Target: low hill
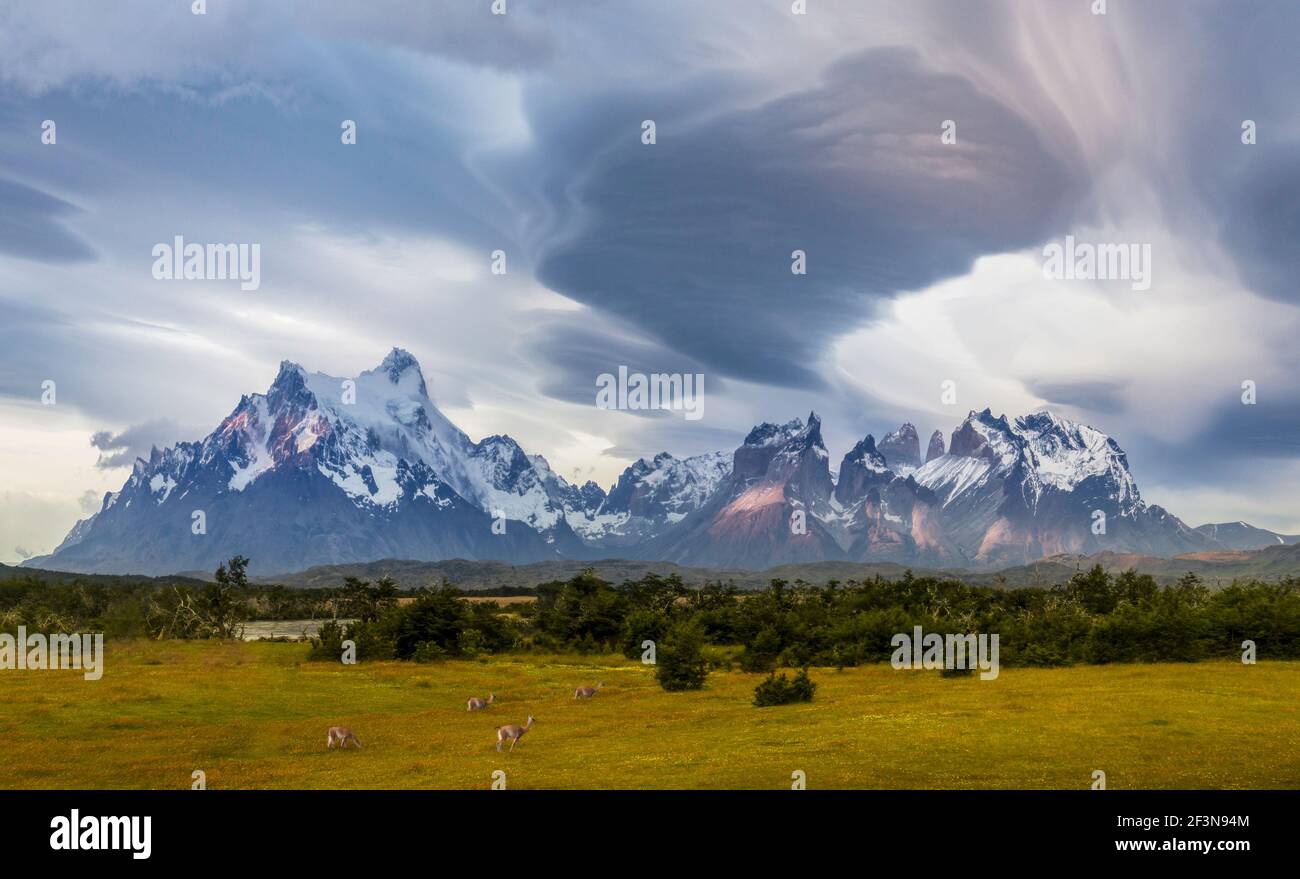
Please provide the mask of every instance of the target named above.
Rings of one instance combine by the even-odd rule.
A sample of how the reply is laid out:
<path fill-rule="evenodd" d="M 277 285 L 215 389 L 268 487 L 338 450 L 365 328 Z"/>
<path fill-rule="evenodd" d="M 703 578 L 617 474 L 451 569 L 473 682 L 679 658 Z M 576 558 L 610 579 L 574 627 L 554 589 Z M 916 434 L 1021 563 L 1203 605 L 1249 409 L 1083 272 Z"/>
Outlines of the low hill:
<path fill-rule="evenodd" d="M 105 585 L 148 583 L 161 586 L 176 585 L 197 586 L 210 579 L 212 575 L 199 575 L 181 574 L 161 576 L 151 576 L 131 574 L 88 574 L 48 570 L 36 568 L 12 566 L 0 563 L 0 584 L 8 581 L 28 579 L 49 583 L 68 583 L 75 582 Z"/>
<path fill-rule="evenodd" d="M 651 572 L 664 577 L 677 574 L 688 587 L 720 582 L 744 589 L 763 588 L 774 579 L 822 584 L 832 581 L 867 580 L 878 576 L 894 580 L 910 570 L 917 576 L 948 576 L 973 585 L 1010 588 L 1030 586 L 1045 587 L 1064 583 L 1074 574 L 1098 564 L 1111 573 L 1133 569 L 1167 585 L 1190 572 L 1201 576 L 1209 585 L 1220 586 L 1245 578 L 1273 581 L 1300 576 L 1300 544 L 1271 546 L 1260 550 L 1189 553 L 1171 558 L 1110 552 L 1087 555 L 1054 555 L 1029 564 L 991 571 L 910 567 L 892 563 L 859 563 L 836 561 L 782 565 L 759 571 L 682 566 L 674 563 L 615 559 L 592 561 L 550 561 L 516 565 L 500 562 L 457 559 L 435 562 L 388 559 L 362 563 L 313 567 L 303 571 L 252 578 L 254 582 L 301 588 L 339 587 L 348 576 L 372 580 L 389 575 L 404 589 L 438 585 L 445 580 L 466 591 L 529 589 L 547 581 L 565 580 L 591 567 L 601 579 L 614 583 L 637 579 Z M 49 582 L 195 584 L 211 580 L 211 573 L 193 572 L 161 577 L 137 575 L 88 575 L 0 565 L 0 581 L 32 576 Z"/>
<path fill-rule="evenodd" d="M 256 582 L 277 583 L 297 587 L 337 587 L 348 576 L 372 579 L 387 575 L 404 588 L 439 585 L 444 579 L 466 590 L 531 588 L 542 582 L 567 579 L 590 567 L 603 579 L 615 583 L 637 579 L 651 572 L 661 576 L 678 575 L 688 586 L 701 586 L 708 582 L 730 583 L 740 588 L 762 588 L 776 578 L 822 583 L 832 579 L 842 580 L 901 576 L 907 568 L 894 564 L 860 564 L 836 562 L 780 566 L 763 571 L 690 567 L 668 562 L 653 562 L 618 559 L 591 561 L 549 561 L 515 566 L 499 562 L 456 559 L 439 562 L 424 562 L 401 560 L 382 560 L 365 563 L 313 567 L 301 572 L 256 578 Z M 913 569 L 916 574 L 936 572 Z"/>

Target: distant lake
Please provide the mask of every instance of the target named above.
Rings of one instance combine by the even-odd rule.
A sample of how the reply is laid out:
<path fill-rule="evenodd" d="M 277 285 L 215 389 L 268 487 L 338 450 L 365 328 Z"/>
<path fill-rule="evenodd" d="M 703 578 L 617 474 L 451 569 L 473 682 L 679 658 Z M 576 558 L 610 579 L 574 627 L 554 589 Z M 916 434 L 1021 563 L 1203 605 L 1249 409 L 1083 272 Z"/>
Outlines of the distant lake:
<path fill-rule="evenodd" d="M 294 640 L 304 640 L 316 636 L 324 623 L 330 621 L 326 619 L 300 619 L 296 620 L 264 620 L 250 621 L 244 624 L 243 640 L 250 641 L 274 638 L 286 638 Z M 348 624 L 356 621 L 351 619 L 339 619 L 339 624 Z"/>

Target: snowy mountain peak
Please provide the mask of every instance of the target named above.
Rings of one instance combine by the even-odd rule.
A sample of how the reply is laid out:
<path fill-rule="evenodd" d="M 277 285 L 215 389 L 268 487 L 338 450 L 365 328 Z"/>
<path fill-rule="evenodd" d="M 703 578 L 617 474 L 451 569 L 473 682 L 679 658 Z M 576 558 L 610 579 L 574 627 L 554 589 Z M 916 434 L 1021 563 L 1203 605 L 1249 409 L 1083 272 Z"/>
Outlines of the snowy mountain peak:
<path fill-rule="evenodd" d="M 885 435 L 879 445 L 879 451 L 891 467 L 909 469 L 919 467 L 921 463 L 920 440 L 916 427 L 909 422 L 905 422 L 896 430 Z"/>
<path fill-rule="evenodd" d="M 886 458 L 878 451 L 873 435 L 869 434 L 856 444 L 845 457 L 845 463 L 853 462 L 861 464 L 868 469 L 881 472 L 887 469 Z"/>
<path fill-rule="evenodd" d="M 1037 556 L 1061 551 L 1084 552 L 1107 546 L 1174 548 L 1177 552 L 1197 545 L 1197 538 L 1182 523 L 1158 508 L 1147 508 L 1142 501 L 1122 448 L 1103 432 L 1043 410 L 1010 420 L 987 409 L 971 413 L 953 433 L 948 453 L 929 460 L 914 473 L 919 484 L 933 491 L 942 504 L 947 530 L 967 554 L 980 561 Z M 1095 533 L 1090 529 L 1098 511 L 1105 513 L 1108 531 Z"/>
<path fill-rule="evenodd" d="M 515 439 L 499 434 L 474 443 L 431 402 L 419 364 L 411 353 L 395 347 L 378 366 L 350 380 L 306 371 L 293 361 L 284 361 L 266 394 L 245 395 L 235 409 L 203 443 L 203 462 L 221 472 L 224 489 L 240 493 L 270 473 L 287 468 L 323 475 L 362 508 L 392 507 L 418 496 L 445 498 L 451 492 L 490 515 L 502 513 L 538 529 L 550 528 L 563 518 L 563 497 L 576 491 L 552 473 L 542 457 L 528 457 Z M 141 476 L 157 468 L 155 462 L 146 466 Z"/>
<path fill-rule="evenodd" d="M 278 383 L 283 379 L 294 374 L 302 375 L 304 372 L 302 366 L 295 362 L 287 359 L 282 359 L 279 365 L 276 379 L 273 382 L 273 386 Z"/>
<path fill-rule="evenodd" d="M 572 510 L 568 520 L 575 531 L 591 541 L 611 546 L 631 546 L 677 523 L 704 505 L 732 471 L 732 456 L 723 452 L 715 452 L 679 459 L 666 452 L 661 452 L 648 461 L 642 457 L 625 469 L 607 495 L 590 481 L 579 492 L 587 511 Z"/>
<path fill-rule="evenodd" d="M 893 478 L 893 473 L 889 468 L 885 458 L 878 450 L 872 435 L 868 434 L 865 438 L 857 443 L 844 457 L 839 469 L 834 496 L 841 507 L 847 508 L 860 501 L 872 487 L 886 483 Z"/>
<path fill-rule="evenodd" d="M 375 371 L 386 375 L 392 384 L 399 385 L 409 376 L 415 383 L 416 390 L 419 395 L 427 398 L 428 394 L 425 380 L 418 362 L 412 354 L 404 349 L 395 346 L 384 359 Z"/>
<path fill-rule="evenodd" d="M 807 441 L 810 446 L 816 446 L 825 449 L 821 431 L 822 427 L 822 422 L 819 416 L 814 412 L 810 412 L 807 421 L 805 430 Z"/>
<path fill-rule="evenodd" d="M 399 374 L 412 367 L 419 369 L 418 361 L 410 352 L 402 348 L 394 346 L 385 357 L 380 366 L 390 373 Z"/>
<path fill-rule="evenodd" d="M 1113 480 L 1121 494 L 1117 499 L 1126 507 L 1131 507 L 1138 499 L 1137 489 L 1129 473 L 1126 455 L 1113 439 L 1092 427 L 1068 421 L 1046 410 L 1017 418 L 1013 431 L 1024 440 L 1026 461 L 1043 482 L 1066 491 L 1089 477 L 1106 477 Z"/>
<path fill-rule="evenodd" d="M 795 418 L 790 421 L 780 425 L 768 422 L 764 422 L 755 426 L 743 441 L 745 446 L 765 446 L 782 445 L 804 430 L 804 424 L 801 419 Z"/>
<path fill-rule="evenodd" d="M 1013 465 L 1018 456 L 1019 444 L 1010 427 L 1005 415 L 996 417 L 987 408 L 979 412 L 972 410 L 952 435 L 949 447 L 949 456 L 981 458 L 1004 467 Z"/>
<path fill-rule="evenodd" d="M 1039 485 L 1069 491 L 1089 477 L 1102 477 L 1114 481 L 1118 502 L 1128 510 L 1138 502 L 1137 489 L 1129 473 L 1126 455 L 1113 439 L 1092 427 L 1070 421 L 1044 409 L 1009 421 L 1005 415 L 994 417 L 988 408 L 980 412 L 973 411 L 953 433 L 948 455 L 938 458 L 956 457 L 984 459 L 1001 472 L 1020 467 L 1027 479 Z"/>

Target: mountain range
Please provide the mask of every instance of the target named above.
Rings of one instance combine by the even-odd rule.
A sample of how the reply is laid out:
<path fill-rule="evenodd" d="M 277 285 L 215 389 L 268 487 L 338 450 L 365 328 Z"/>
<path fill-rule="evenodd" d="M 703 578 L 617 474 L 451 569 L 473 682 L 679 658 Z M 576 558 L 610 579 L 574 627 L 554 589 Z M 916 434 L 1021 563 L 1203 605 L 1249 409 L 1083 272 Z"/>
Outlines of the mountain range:
<path fill-rule="evenodd" d="M 833 475 L 818 416 L 756 425 L 737 449 L 678 459 L 667 452 L 634 462 L 607 491 L 594 483 L 572 485 L 506 435 L 473 441 L 434 406 L 419 365 L 410 353 L 394 348 L 379 366 L 350 380 L 326 376 L 285 360 L 266 394 L 245 395 L 211 435 L 139 457 L 121 490 L 106 494 L 98 513 L 77 523 L 54 552 L 23 564 L 71 572 L 157 574 L 210 569 L 235 553 L 251 557 L 253 571 L 266 574 L 386 559 L 433 561 L 459 558 L 518 563 L 619 557 L 701 567 L 747 569 L 837 561 L 977 569 L 1023 565 L 1044 557 L 1104 552 L 1165 557 L 1294 544 L 1300 539 L 1237 522 L 1189 527 L 1167 510 L 1143 502 L 1121 446 L 1101 431 L 1040 411 L 1012 419 L 971 411 L 945 442 L 937 430 L 922 451 L 917 428 L 906 423 L 877 442 L 869 434 L 847 452 Z"/>

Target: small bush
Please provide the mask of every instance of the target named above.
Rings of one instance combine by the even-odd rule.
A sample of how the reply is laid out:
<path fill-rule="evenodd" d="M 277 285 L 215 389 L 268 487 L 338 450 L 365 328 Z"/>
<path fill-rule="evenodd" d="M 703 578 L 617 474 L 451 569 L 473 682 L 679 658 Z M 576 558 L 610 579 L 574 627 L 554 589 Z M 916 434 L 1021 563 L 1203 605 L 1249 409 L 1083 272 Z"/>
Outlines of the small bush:
<path fill-rule="evenodd" d="M 770 627 L 765 627 L 758 632 L 739 657 L 739 664 L 742 670 L 751 673 L 756 672 L 771 671 L 775 668 L 778 655 L 781 651 L 781 639 L 776 630 Z"/>
<path fill-rule="evenodd" d="M 702 654 L 706 661 L 709 671 L 731 671 L 735 663 L 735 656 L 739 651 L 733 647 L 728 646 L 706 645 L 702 648 Z"/>
<path fill-rule="evenodd" d="M 764 707 L 802 702 L 812 702 L 817 685 L 808 678 L 807 669 L 801 669 L 793 679 L 788 679 L 784 671 L 779 677 L 773 672 L 755 688 L 754 705 L 758 707 Z"/>
<path fill-rule="evenodd" d="M 701 650 L 704 638 L 703 628 L 692 622 L 674 625 L 657 648 L 656 678 L 665 691 L 697 690 L 702 688 L 708 673 L 708 664 Z"/>
<path fill-rule="evenodd" d="M 482 632 L 475 629 L 465 629 L 460 632 L 457 638 L 457 649 L 460 655 L 469 658 L 478 657 L 485 653 L 489 652 L 487 642 Z"/>
<path fill-rule="evenodd" d="M 425 641 L 417 644 L 412 654 L 411 659 L 418 663 L 425 663 L 436 662 L 447 659 L 449 655 L 448 651 L 443 648 L 436 643 L 431 641 Z"/>
<path fill-rule="evenodd" d="M 354 642 L 357 661 L 389 659 L 393 657 L 393 644 L 380 634 L 374 624 L 355 622 L 345 626 L 333 620 L 324 623 L 321 627 L 317 637 L 312 638 L 308 659 L 315 661 L 340 661 L 343 653 L 343 641 L 350 640 Z"/>
<path fill-rule="evenodd" d="M 342 642 L 344 638 L 344 627 L 332 620 L 322 624 L 316 637 L 312 638 L 309 654 L 309 659 L 315 661 L 339 661 L 342 651 Z"/>
<path fill-rule="evenodd" d="M 625 629 L 622 651 L 626 658 L 635 660 L 640 658 L 644 649 L 642 645 L 645 640 L 653 641 L 656 645 L 663 641 L 667 633 L 668 623 L 666 616 L 647 609 L 639 609 L 631 612 L 628 616 Z"/>

